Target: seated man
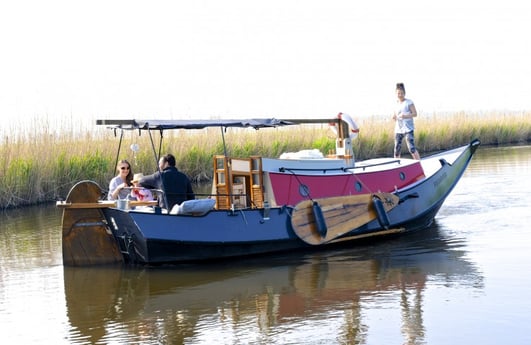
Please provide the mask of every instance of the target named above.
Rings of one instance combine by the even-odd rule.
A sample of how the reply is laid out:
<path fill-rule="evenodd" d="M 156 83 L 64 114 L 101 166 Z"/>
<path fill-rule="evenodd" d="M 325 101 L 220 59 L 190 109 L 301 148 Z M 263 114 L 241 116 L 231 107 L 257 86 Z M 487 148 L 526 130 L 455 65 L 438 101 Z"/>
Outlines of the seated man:
<path fill-rule="evenodd" d="M 177 170 L 175 156 L 168 154 L 160 158 L 159 163 L 159 168 L 160 170 L 151 175 L 146 176 L 140 179 L 139 185 L 146 188 L 159 189 L 164 191 L 166 197 L 162 197 L 159 203 L 161 207 L 171 210 L 175 204 L 180 204 L 186 200 L 194 200 L 195 196 L 189 179 L 185 174 Z"/>

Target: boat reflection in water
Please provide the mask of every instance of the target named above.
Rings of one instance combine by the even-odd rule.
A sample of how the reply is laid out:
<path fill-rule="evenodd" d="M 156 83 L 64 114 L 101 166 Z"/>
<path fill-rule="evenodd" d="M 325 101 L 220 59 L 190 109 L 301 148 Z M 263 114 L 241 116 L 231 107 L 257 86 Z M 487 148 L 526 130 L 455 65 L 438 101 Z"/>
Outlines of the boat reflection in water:
<path fill-rule="evenodd" d="M 290 338 L 335 339 L 341 343 L 365 343 L 369 327 L 365 318 L 371 308 L 393 303 L 392 307 L 400 312 L 395 327 L 399 328 L 405 342 L 423 341 L 425 331 L 422 316 L 423 305 L 422 296 L 428 284 L 457 284 L 473 288 L 482 288 L 483 278 L 473 264 L 465 259 L 464 243 L 454 235 L 446 239 L 435 223 L 429 230 L 393 239 L 384 243 L 367 243 L 357 248 L 344 248 L 297 256 L 285 255 L 274 258 L 259 258 L 204 265 L 189 265 L 160 268 L 64 267 L 64 280 L 68 315 L 71 325 L 70 342 L 126 342 L 201 343 L 205 342 L 274 343 L 290 342 Z"/>

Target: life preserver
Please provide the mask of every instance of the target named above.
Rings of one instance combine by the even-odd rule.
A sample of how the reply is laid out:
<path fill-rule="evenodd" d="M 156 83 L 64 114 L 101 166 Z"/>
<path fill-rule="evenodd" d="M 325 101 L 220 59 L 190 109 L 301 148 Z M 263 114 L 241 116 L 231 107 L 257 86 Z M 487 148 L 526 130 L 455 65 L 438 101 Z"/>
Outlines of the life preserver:
<path fill-rule="evenodd" d="M 358 126 L 349 114 L 339 112 L 337 116 L 339 120 L 340 119 L 348 124 L 348 128 L 349 138 L 351 139 L 355 139 L 358 135 L 359 131 L 359 127 Z M 330 124 L 332 128 L 332 129 L 335 133 L 337 136 L 337 132 L 338 128 L 337 123 L 332 123 Z"/>

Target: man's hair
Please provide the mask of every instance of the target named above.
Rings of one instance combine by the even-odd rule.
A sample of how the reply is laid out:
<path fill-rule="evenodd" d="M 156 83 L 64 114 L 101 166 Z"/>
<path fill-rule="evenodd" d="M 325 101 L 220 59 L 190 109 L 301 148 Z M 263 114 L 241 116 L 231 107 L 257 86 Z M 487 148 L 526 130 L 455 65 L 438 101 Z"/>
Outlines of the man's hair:
<path fill-rule="evenodd" d="M 176 161 L 175 157 L 171 154 L 167 154 L 163 156 L 163 160 L 169 164 L 169 166 L 175 167 L 176 163 Z"/>

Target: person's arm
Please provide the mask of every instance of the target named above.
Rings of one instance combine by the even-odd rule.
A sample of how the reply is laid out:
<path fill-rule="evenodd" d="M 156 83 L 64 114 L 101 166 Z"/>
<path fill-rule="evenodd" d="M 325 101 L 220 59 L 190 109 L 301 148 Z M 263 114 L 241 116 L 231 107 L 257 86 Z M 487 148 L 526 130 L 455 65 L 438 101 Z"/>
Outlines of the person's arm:
<path fill-rule="evenodd" d="M 116 178 L 112 178 L 114 179 L 111 179 L 110 183 L 109 183 L 108 200 L 115 200 L 114 194 L 118 187 Z"/>
<path fill-rule="evenodd" d="M 161 184 L 160 180 L 160 175 L 158 172 L 153 174 L 145 176 L 140 179 L 139 184 L 142 187 L 150 189 L 160 189 L 160 184 Z"/>
<path fill-rule="evenodd" d="M 122 183 L 113 188 L 111 193 L 111 189 L 110 188 L 109 195 L 109 200 L 116 200 L 120 198 L 120 193 L 123 189 L 127 187 L 127 185 L 126 183 Z"/>
<path fill-rule="evenodd" d="M 405 116 L 407 117 L 412 118 L 413 118 L 417 116 L 417 111 L 415 106 L 412 102 L 409 106 L 409 107 L 410 114 Z"/>

